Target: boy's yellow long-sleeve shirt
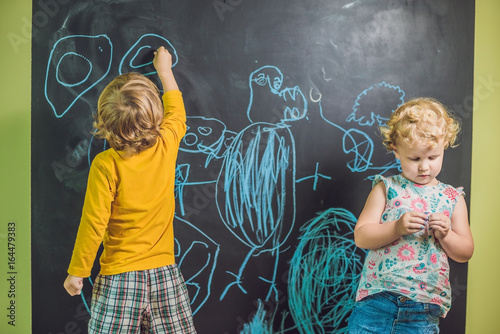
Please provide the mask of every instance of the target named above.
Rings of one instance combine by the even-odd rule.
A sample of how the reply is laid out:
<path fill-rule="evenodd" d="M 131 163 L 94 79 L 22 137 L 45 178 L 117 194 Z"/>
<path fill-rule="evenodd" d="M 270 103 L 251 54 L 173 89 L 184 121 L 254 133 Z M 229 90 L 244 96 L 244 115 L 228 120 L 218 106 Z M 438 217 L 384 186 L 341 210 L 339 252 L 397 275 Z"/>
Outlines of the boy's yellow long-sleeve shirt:
<path fill-rule="evenodd" d="M 175 263 L 173 224 L 175 205 L 174 193 L 176 162 L 180 142 L 186 131 L 186 116 L 181 91 L 167 91 L 163 96 L 165 115 L 160 136 L 154 146 L 129 158 L 123 158 L 115 149 L 109 149 L 98 154 L 93 161 L 90 169 L 84 204 L 79 228 L 68 273 L 78 277 L 89 277 L 101 241 L 104 247 L 100 260 L 100 274 L 111 275 L 132 271 L 153 269 Z"/>

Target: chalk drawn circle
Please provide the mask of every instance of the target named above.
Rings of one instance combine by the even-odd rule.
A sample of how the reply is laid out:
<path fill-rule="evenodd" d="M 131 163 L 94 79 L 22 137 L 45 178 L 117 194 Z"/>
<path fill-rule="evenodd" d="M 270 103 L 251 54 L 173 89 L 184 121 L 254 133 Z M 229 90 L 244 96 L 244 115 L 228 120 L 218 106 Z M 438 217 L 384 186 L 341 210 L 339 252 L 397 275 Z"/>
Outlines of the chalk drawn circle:
<path fill-rule="evenodd" d="M 183 139 L 183 143 L 187 146 L 190 147 L 196 145 L 198 142 L 198 138 L 195 134 L 191 133 L 187 133 L 184 137 Z"/>
<path fill-rule="evenodd" d="M 85 57 L 81 55 L 74 52 L 68 52 L 62 56 L 59 60 L 56 66 L 56 78 L 57 82 L 66 87 L 73 87 L 78 86 L 85 82 L 90 76 L 92 72 L 92 63 Z M 65 80 L 62 79 L 60 73 L 61 73 L 60 69 L 61 65 L 65 59 L 71 62 L 75 62 L 75 59 L 81 59 L 85 61 L 84 64 L 87 63 L 89 67 L 88 71 L 86 75 L 83 79 L 79 81 L 74 83 L 70 83 Z M 68 60 L 69 59 L 66 58 L 70 56 L 75 56 L 79 58 L 70 57 L 73 58 Z"/>

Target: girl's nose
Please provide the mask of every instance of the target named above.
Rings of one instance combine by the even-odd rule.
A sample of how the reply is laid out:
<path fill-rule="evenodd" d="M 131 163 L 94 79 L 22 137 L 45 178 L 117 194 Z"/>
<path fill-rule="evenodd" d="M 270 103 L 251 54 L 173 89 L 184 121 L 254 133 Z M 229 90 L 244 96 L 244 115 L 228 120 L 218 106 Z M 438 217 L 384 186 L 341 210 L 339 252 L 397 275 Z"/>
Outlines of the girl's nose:
<path fill-rule="evenodd" d="M 422 163 L 419 167 L 419 171 L 424 172 L 428 170 L 428 164 L 426 163 Z"/>

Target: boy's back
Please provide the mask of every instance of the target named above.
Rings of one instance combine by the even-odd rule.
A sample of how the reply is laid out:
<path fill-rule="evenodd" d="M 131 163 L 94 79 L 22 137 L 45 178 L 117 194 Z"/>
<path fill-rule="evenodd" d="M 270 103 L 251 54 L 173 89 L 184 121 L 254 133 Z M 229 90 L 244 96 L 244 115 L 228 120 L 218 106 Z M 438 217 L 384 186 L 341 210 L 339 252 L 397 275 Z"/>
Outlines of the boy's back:
<path fill-rule="evenodd" d="M 187 288 L 174 257 L 173 221 L 175 209 L 174 195 L 176 160 L 180 142 L 186 131 L 186 116 L 182 97 L 172 72 L 171 55 L 161 46 L 155 53 L 154 64 L 165 92 L 162 104 L 158 94 L 158 88 L 146 77 L 137 73 L 129 73 L 118 76 L 104 90 L 99 99 L 95 125 L 97 137 L 104 138 L 112 148 L 97 155 L 91 165 L 80 225 L 67 278 L 64 285 L 70 295 L 82 294 L 83 278 L 89 276 L 101 241 L 104 248 L 100 261 L 101 267 L 93 287 L 89 333 L 132 332 L 146 332 L 195 333 Z"/>
<path fill-rule="evenodd" d="M 89 176 L 85 205 L 83 211 L 80 230 L 70 270 L 77 276 L 85 276 L 89 274 L 98 247 L 102 239 L 104 249 L 101 259 L 101 274 L 110 275 L 128 271 L 150 269 L 175 263 L 172 224 L 175 206 L 174 191 L 176 161 L 179 143 L 185 133 L 186 119 L 181 93 L 177 91 L 168 91 L 163 97 L 165 109 L 169 111 L 161 126 L 161 133 L 155 145 L 131 157 L 123 157 L 123 153 L 110 149 L 99 154 L 94 159 Z"/>

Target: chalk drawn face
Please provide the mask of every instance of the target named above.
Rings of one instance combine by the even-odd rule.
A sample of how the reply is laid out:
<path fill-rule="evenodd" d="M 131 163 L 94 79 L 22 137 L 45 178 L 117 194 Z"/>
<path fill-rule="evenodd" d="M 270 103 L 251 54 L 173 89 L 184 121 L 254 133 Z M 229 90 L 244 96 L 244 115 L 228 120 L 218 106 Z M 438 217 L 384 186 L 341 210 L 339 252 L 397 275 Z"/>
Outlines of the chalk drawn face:
<path fill-rule="evenodd" d="M 283 76 L 281 72 L 277 68 L 271 67 L 267 67 L 255 73 L 251 77 L 251 81 L 255 82 L 259 86 L 263 87 L 268 86 L 270 91 L 274 94 L 278 94 L 283 82 Z"/>
<path fill-rule="evenodd" d="M 247 116 L 251 122 L 257 122 L 280 123 L 283 121 L 294 121 L 305 117 L 307 110 L 307 102 L 299 87 L 283 87 L 283 74 L 279 69 L 273 66 L 264 66 L 250 74 L 249 78 L 250 94 L 250 99 L 247 111 Z"/>
<path fill-rule="evenodd" d="M 216 154 L 220 147 L 221 143 L 224 139 L 224 134 L 226 130 L 225 124 L 218 120 L 213 118 L 208 118 L 195 116 L 187 118 L 187 131 L 181 143 L 180 149 L 187 152 L 212 154 Z"/>

